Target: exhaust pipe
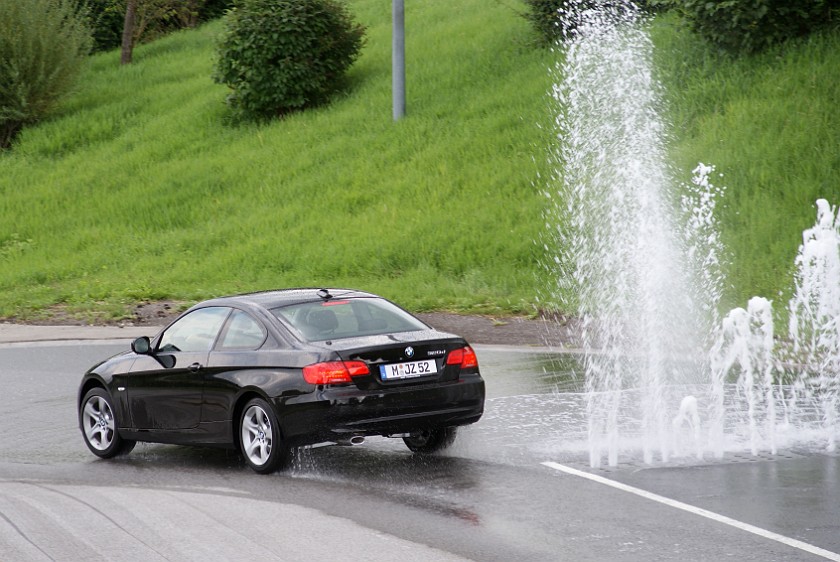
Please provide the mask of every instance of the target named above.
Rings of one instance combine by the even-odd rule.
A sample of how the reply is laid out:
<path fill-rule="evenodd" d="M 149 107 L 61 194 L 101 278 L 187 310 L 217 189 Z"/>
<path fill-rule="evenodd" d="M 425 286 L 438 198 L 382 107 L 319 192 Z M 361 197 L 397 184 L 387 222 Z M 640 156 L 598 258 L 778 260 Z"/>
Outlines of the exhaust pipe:
<path fill-rule="evenodd" d="M 348 438 L 335 441 L 336 445 L 343 446 L 351 446 L 360 445 L 364 443 L 365 437 L 361 435 L 355 435 Z"/>

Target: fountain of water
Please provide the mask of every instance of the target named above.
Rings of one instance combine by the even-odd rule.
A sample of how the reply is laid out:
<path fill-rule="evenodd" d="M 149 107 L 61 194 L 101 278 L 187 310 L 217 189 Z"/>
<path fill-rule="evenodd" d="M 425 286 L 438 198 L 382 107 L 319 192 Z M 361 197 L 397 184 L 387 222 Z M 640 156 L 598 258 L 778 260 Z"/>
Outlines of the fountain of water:
<path fill-rule="evenodd" d="M 712 415 L 710 421 L 711 442 L 714 448 L 715 457 L 723 457 L 726 377 L 736 366 L 739 374 L 735 389 L 746 404 L 750 449 L 753 455 L 758 453 L 762 441 L 760 420 L 764 420 L 763 425 L 771 453 L 776 454 L 775 434 L 776 414 L 773 375 L 773 365 L 774 333 L 771 304 L 767 299 L 755 297 L 749 301 L 747 309 L 735 308 L 724 319 L 716 341 L 711 351 L 712 393 Z"/>
<path fill-rule="evenodd" d="M 698 458 L 708 449 L 720 458 L 727 446 L 741 446 L 745 434 L 751 451 L 777 450 L 777 411 L 784 411 L 785 428 L 813 427 L 812 416 L 801 404 L 819 401 L 830 448 L 834 447 L 840 384 L 840 252 L 838 221 L 826 202 L 820 202 L 818 225 L 806 232 L 798 264 L 797 292 L 790 306 L 794 354 L 791 360 L 806 365 L 801 374 L 785 376 L 777 366 L 771 307 L 767 299 L 753 298 L 746 309 L 734 309 L 720 324 L 717 314 L 723 282 L 719 263 L 722 250 L 714 217 L 715 200 L 723 192 L 710 183 L 713 167 L 698 165 L 691 184 L 682 186 L 682 201 L 676 201 L 664 151 L 665 125 L 660 116 L 660 87 L 652 74 L 652 45 L 639 10 L 628 0 L 612 0 L 593 10 L 586 3 L 564 12 L 573 16 L 561 61 L 553 68 L 556 133 L 560 141 L 550 156 L 555 173 L 546 216 L 551 242 L 563 251 L 550 266 L 558 281 L 555 297 L 581 315 L 590 465 L 617 464 L 620 452 L 640 450 L 645 463 L 664 462 L 687 449 L 680 444 L 688 437 Z M 781 386 L 784 378 L 795 378 L 795 385 Z"/>
<path fill-rule="evenodd" d="M 793 358 L 802 366 L 797 375 L 795 387 L 803 392 L 806 398 L 817 398 L 820 402 L 828 450 L 836 450 L 838 411 L 838 402 L 840 398 L 840 217 L 835 218 L 837 209 L 831 207 L 827 200 L 821 199 L 817 201 L 817 221 L 815 226 L 803 232 L 803 242 L 796 260 L 795 293 L 789 304 L 790 322 L 790 332 L 793 343 Z"/>
<path fill-rule="evenodd" d="M 632 3 L 611 2 L 607 8 L 581 11 L 563 62 L 555 68 L 556 125 L 563 142 L 554 154 L 560 190 L 549 195 L 555 203 L 549 221 L 557 230 L 554 234 L 559 246 L 569 252 L 555 260 L 562 279 L 570 279 L 574 287 L 562 287 L 562 294 L 575 294 L 582 319 L 582 348 L 594 351 L 585 357 L 591 465 L 599 465 L 605 454 L 610 465 L 616 464 L 620 446 L 621 418 L 637 418 L 638 426 L 633 432 L 641 441 L 645 461 L 651 463 L 656 453 L 663 462 L 669 460 L 671 423 L 670 404 L 683 398 L 665 395 L 666 388 L 698 381 L 702 343 L 710 323 L 697 303 L 698 287 L 686 263 L 685 248 L 676 242 L 677 222 L 668 199 L 668 177 L 663 141 L 665 129 L 659 117 L 660 93 L 651 72 L 652 43 L 640 24 L 641 15 Z M 624 392 L 632 388 L 638 392 L 640 408 L 625 412 Z"/>

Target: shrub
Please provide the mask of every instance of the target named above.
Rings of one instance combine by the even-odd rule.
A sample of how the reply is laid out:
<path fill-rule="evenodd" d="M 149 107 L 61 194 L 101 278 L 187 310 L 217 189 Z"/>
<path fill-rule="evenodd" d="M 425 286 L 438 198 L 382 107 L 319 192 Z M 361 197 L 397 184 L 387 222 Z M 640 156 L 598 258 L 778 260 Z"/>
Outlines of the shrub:
<path fill-rule="evenodd" d="M 90 24 L 93 34 L 93 52 L 108 50 L 120 46 L 125 14 L 125 0 L 75 0 L 78 5 L 87 9 L 90 16 Z"/>
<path fill-rule="evenodd" d="M 244 0 L 229 12 L 226 18 L 226 30 L 219 47 L 219 58 L 214 76 L 216 82 L 228 85 L 233 91 L 228 97 L 228 102 L 238 116 L 255 119 L 269 118 L 326 102 L 338 87 L 345 73 L 356 59 L 363 44 L 364 27 L 354 22 L 342 4 L 334 0 Z"/>
<path fill-rule="evenodd" d="M 541 43 L 550 45 L 559 40 L 566 40 L 576 27 L 576 18 L 580 12 L 600 6 L 630 4 L 629 0 L 523 0 L 526 6 L 526 11 L 522 14 L 531 24 L 538 36 Z M 642 10 L 653 12 L 664 8 L 663 0 L 636 0 L 633 4 Z"/>
<path fill-rule="evenodd" d="M 565 40 L 571 30 L 569 16 L 572 10 L 581 5 L 592 6 L 597 0 L 582 0 L 578 2 L 567 0 L 524 0 L 527 11 L 523 14 L 537 33 L 541 42 L 547 44 L 552 44 L 559 39 Z"/>
<path fill-rule="evenodd" d="M 228 9 L 232 7 L 234 0 L 206 0 L 204 6 L 200 9 L 199 16 L 200 21 L 207 21 L 222 17 Z"/>
<path fill-rule="evenodd" d="M 805 35 L 825 25 L 836 24 L 840 9 L 840 0 L 669 0 L 670 5 L 678 10 L 693 30 L 716 46 L 731 52 L 755 52 L 788 39 Z"/>
<path fill-rule="evenodd" d="M 0 148 L 8 148 L 22 128 L 43 118 L 72 88 L 85 62 L 92 43 L 91 34 L 84 15 L 71 0 L 27 0 L 26 2 L 12 1 L 0 1 Z"/>

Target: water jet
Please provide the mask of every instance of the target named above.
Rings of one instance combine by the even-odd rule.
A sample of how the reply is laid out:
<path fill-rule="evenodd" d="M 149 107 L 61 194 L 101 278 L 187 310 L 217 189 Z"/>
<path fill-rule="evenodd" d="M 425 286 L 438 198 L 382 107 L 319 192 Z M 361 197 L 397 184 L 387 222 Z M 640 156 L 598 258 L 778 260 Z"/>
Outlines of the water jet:
<path fill-rule="evenodd" d="M 615 0 L 590 9 L 588 2 L 564 13 L 573 18 L 558 63 L 551 69 L 554 127 L 558 141 L 548 155 L 554 171 L 547 195 L 546 248 L 558 249 L 548 268 L 556 282 L 549 297 L 568 310 L 576 309 L 580 317 L 590 466 L 617 465 L 620 454 L 641 455 L 645 463 L 666 462 L 689 451 L 700 459 L 707 450 L 720 459 L 726 450 L 775 451 L 781 446 L 821 441 L 830 452 L 836 449 L 840 399 L 840 221 L 827 200 L 817 201 L 817 224 L 803 233 L 803 245 L 796 260 L 795 293 L 789 305 L 790 346 L 782 345 L 774 327 L 771 301 L 759 297 L 721 317 L 719 312 L 724 283 L 721 265 L 725 253 L 713 211 L 724 190 L 713 184 L 714 167 L 699 164 L 688 184 L 675 183 L 666 155 L 667 125 L 661 117 L 661 86 L 654 77 L 652 59 L 653 45 L 645 29 L 645 17 L 631 1 Z"/>

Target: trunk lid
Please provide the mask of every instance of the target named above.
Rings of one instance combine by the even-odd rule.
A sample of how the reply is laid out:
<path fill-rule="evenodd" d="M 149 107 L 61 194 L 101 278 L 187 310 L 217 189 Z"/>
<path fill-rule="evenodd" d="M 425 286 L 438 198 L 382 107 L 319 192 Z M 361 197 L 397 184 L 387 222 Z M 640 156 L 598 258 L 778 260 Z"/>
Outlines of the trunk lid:
<path fill-rule="evenodd" d="M 396 386 L 424 384 L 458 380 L 461 365 L 447 365 L 446 360 L 450 352 L 468 345 L 463 338 L 435 331 L 415 331 L 409 332 L 334 340 L 330 346 L 343 361 L 364 361 L 368 366 L 371 374 L 353 377 L 354 383 L 361 389 L 369 390 L 380 389 Z"/>

